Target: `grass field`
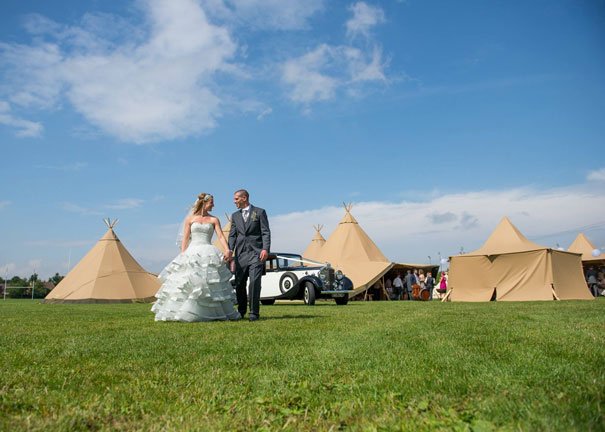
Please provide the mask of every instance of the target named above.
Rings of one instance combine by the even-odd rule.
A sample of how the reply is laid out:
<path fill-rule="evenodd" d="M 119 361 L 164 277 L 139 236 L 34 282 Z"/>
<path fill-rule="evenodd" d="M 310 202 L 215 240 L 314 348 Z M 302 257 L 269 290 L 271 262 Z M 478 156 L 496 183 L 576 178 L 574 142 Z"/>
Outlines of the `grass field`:
<path fill-rule="evenodd" d="M 343 307 L 326 302 L 310 307 L 299 304 L 263 305 L 259 322 L 155 323 L 148 304 L 76 305 L 43 304 L 29 300 L 0 301 L 0 430 L 446 430 L 578 430 L 605 430 L 605 300 L 591 301 L 537 302 L 519 303 L 355 302 Z"/>

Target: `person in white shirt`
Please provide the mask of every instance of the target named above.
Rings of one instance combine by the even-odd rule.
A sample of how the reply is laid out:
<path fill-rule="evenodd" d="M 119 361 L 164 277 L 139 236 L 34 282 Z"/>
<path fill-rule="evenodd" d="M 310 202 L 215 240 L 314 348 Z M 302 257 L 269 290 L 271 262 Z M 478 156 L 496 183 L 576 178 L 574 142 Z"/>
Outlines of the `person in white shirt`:
<path fill-rule="evenodd" d="M 403 292 L 403 282 L 401 278 L 401 274 L 399 272 L 393 281 L 393 288 L 395 299 L 400 300 Z"/>

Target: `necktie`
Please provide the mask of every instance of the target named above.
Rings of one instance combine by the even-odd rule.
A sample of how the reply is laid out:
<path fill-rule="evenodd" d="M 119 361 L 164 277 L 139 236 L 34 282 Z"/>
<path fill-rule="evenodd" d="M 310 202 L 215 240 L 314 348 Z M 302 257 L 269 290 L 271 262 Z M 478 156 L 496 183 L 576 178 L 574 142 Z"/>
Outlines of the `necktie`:
<path fill-rule="evenodd" d="M 248 210 L 245 210 L 245 208 L 242 212 L 243 218 L 245 223 L 246 221 L 247 223 L 248 217 Z"/>

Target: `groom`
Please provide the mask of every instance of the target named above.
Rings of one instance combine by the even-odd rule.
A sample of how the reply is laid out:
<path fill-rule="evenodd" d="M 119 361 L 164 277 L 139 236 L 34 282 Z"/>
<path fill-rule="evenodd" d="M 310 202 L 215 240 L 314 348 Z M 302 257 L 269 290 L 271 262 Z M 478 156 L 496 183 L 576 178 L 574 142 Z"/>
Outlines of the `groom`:
<path fill-rule="evenodd" d="M 249 201 L 249 193 L 242 188 L 234 193 L 234 203 L 239 210 L 232 214 L 231 225 L 228 241 L 229 249 L 235 252 L 235 286 L 239 311 L 243 318 L 247 309 L 248 297 L 250 310 L 249 321 L 256 321 L 259 317 L 261 282 L 264 266 L 270 250 L 271 237 L 268 220 L 265 210 L 251 205 Z M 246 290 L 246 281 L 250 278 L 248 296 Z"/>

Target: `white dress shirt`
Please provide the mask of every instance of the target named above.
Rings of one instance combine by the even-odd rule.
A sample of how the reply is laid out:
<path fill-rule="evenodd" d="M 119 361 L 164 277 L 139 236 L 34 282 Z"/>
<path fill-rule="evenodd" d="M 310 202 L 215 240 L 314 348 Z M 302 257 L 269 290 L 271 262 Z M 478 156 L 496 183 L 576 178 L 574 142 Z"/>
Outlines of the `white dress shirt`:
<path fill-rule="evenodd" d="M 250 205 L 248 205 L 248 206 L 242 209 L 242 214 L 244 222 L 247 222 L 248 220 L 250 209 Z"/>

